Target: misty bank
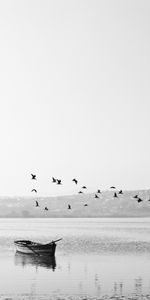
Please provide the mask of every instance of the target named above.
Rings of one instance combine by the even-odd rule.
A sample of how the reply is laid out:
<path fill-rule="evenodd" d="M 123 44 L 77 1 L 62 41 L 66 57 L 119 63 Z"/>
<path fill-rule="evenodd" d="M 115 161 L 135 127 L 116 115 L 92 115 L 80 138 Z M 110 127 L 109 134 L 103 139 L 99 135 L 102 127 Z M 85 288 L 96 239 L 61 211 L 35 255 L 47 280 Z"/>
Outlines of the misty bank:
<path fill-rule="evenodd" d="M 95 193 L 86 193 L 74 195 L 61 196 L 57 197 L 18 197 L 0 197 L 0 217 L 3 218 L 69 218 L 73 218 L 114 217 L 150 217 L 150 190 L 123 191 L 123 194 L 118 196 L 117 198 L 114 198 L 114 191 L 106 191 L 101 192 L 98 196 L 100 198 L 95 198 Z M 143 201 L 139 203 L 136 201 L 138 200 L 133 197 L 137 194 Z M 36 207 L 36 200 L 39 204 L 39 207 Z M 49 207 L 47 211 L 45 211 L 45 207 Z M 68 204 L 70 205 L 71 209 L 68 209 Z"/>

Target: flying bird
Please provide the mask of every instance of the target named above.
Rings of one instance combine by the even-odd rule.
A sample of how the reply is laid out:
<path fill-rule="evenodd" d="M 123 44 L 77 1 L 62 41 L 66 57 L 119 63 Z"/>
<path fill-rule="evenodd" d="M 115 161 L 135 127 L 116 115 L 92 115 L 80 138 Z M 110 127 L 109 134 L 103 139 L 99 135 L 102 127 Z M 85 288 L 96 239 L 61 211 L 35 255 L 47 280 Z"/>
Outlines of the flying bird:
<path fill-rule="evenodd" d="M 39 204 L 37 200 L 36 203 L 36 207 L 39 207 Z"/>
<path fill-rule="evenodd" d="M 48 209 L 49 208 L 45 207 L 45 210 L 48 211 Z"/>
<path fill-rule="evenodd" d="M 116 187 L 112 186 L 111 185 L 110 189 L 116 189 Z"/>
<path fill-rule="evenodd" d="M 62 184 L 60 179 L 56 179 L 57 181 L 57 185 L 61 185 Z"/>
<path fill-rule="evenodd" d="M 36 180 L 36 175 L 32 174 L 31 173 L 32 178 L 30 179 Z"/>
<path fill-rule="evenodd" d="M 72 181 L 76 182 L 74 183 L 76 184 L 79 182 L 74 178 Z"/>
<path fill-rule="evenodd" d="M 123 191 L 121 190 L 117 193 L 119 194 L 123 194 Z"/>
<path fill-rule="evenodd" d="M 138 198 L 137 201 L 139 203 L 143 201 L 141 198 Z"/>
<path fill-rule="evenodd" d="M 82 186 L 82 189 L 87 189 L 87 187 L 86 186 Z"/>
<path fill-rule="evenodd" d="M 68 205 L 68 209 L 71 209 L 71 205 L 69 203 Z"/>
<path fill-rule="evenodd" d="M 37 190 L 36 189 L 32 189 L 31 192 L 33 192 L 37 193 Z"/>
<path fill-rule="evenodd" d="M 80 191 L 78 193 L 80 194 L 84 192 Z"/>
<path fill-rule="evenodd" d="M 88 204 L 84 204 L 84 206 L 88 206 Z"/>
<path fill-rule="evenodd" d="M 97 194 L 95 194 L 95 198 L 99 198 Z"/>
<path fill-rule="evenodd" d="M 138 199 L 138 195 L 136 195 L 132 197 L 136 199 L 137 197 Z"/>
<path fill-rule="evenodd" d="M 118 197 L 116 191 L 113 196 L 115 198 L 117 198 Z"/>
<path fill-rule="evenodd" d="M 98 188 L 97 193 L 101 193 L 100 188 L 99 190 Z"/>
<path fill-rule="evenodd" d="M 52 179 L 52 183 L 56 183 L 56 180 L 53 176 Z"/>

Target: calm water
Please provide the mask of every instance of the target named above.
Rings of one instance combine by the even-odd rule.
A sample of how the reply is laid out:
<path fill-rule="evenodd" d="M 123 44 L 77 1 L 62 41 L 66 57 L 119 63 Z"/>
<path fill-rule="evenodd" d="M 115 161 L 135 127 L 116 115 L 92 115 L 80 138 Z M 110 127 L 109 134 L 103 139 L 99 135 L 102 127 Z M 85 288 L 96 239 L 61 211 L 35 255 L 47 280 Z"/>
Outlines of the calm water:
<path fill-rule="evenodd" d="M 25 219 L 0 219 L 0 299 L 10 298 L 17 299 L 85 299 L 128 299 L 150 299 L 150 219 L 137 219 L 132 219 Z M 55 259 L 37 257 L 34 255 L 22 255 L 15 252 L 13 241 L 16 239 L 28 239 L 41 242 L 48 242 L 62 237 L 64 239 L 57 244 Z M 142 298 L 144 294 L 147 298 Z"/>

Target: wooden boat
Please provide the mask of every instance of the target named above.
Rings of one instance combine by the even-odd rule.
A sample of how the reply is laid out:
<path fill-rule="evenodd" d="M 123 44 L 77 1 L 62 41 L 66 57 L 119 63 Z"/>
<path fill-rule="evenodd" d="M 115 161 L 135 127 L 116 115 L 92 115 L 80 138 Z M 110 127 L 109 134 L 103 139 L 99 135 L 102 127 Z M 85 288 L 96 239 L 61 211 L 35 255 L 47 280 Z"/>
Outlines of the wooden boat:
<path fill-rule="evenodd" d="M 20 240 L 14 241 L 15 247 L 16 247 L 16 251 L 23 253 L 30 254 L 41 255 L 48 254 L 46 255 L 55 256 L 56 242 L 62 239 L 58 239 L 58 240 L 53 241 L 49 243 L 45 244 L 38 243 L 27 240 Z"/>

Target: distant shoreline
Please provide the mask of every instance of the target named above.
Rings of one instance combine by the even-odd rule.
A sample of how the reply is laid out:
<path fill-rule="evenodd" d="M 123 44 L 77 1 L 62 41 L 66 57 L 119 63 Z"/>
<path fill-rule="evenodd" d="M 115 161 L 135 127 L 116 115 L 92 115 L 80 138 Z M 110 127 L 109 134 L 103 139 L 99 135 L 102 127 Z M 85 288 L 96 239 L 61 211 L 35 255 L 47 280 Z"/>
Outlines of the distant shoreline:
<path fill-rule="evenodd" d="M 32 218 L 42 218 L 40 219 L 49 218 L 67 218 L 134 218 L 145 218 L 150 217 L 150 190 L 122 191 L 122 193 L 111 191 L 106 190 L 96 194 L 92 193 L 86 193 L 63 196 L 51 197 L 0 197 L 0 218 L 21 218 L 25 219 Z"/>

